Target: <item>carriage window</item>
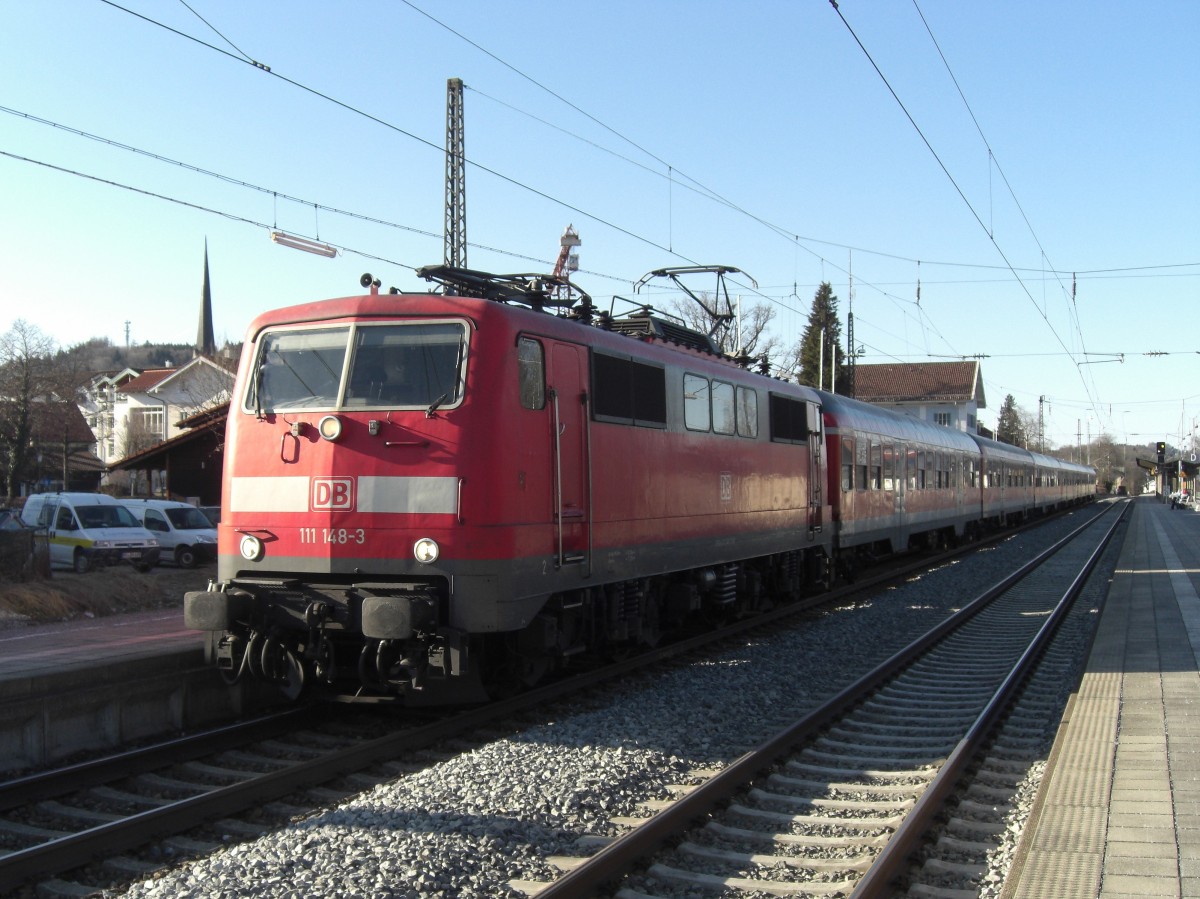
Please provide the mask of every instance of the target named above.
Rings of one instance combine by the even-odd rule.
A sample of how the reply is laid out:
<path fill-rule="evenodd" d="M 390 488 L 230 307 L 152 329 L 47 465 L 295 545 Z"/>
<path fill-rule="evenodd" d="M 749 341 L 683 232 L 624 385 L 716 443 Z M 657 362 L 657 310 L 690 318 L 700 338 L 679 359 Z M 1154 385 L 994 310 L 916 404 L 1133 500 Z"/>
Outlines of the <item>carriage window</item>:
<path fill-rule="evenodd" d="M 881 445 L 872 441 L 870 449 L 870 483 L 871 489 L 878 490 L 881 486 Z"/>
<path fill-rule="evenodd" d="M 690 374 L 685 374 L 683 384 L 685 425 L 687 429 L 707 432 L 710 427 L 710 387 L 708 379 L 701 376 Z"/>
<path fill-rule="evenodd" d="M 844 493 L 853 489 L 854 447 L 854 439 L 849 437 L 841 437 L 841 488 Z"/>
<path fill-rule="evenodd" d="M 917 487 L 917 451 L 913 448 L 906 449 L 906 460 L 907 488 L 914 491 Z"/>
<path fill-rule="evenodd" d="M 733 385 L 725 382 L 712 381 L 712 423 L 713 431 L 719 434 L 731 435 L 735 433 L 735 393 Z"/>
<path fill-rule="evenodd" d="M 518 342 L 518 367 L 520 402 L 523 408 L 537 411 L 545 407 L 545 397 L 544 352 L 542 345 L 537 341 L 529 338 L 520 338 Z"/>
<path fill-rule="evenodd" d="M 737 387 L 737 432 L 741 437 L 758 438 L 758 416 L 757 393 L 751 388 Z"/>
<path fill-rule="evenodd" d="M 869 442 L 860 436 L 855 443 L 855 488 L 860 491 L 865 491 L 868 486 L 868 466 Z"/>
<path fill-rule="evenodd" d="M 592 389 L 594 414 L 597 419 L 648 427 L 663 427 L 666 423 L 666 395 L 665 372 L 662 367 L 634 361 L 628 357 L 619 357 L 596 352 L 592 355 Z"/>
<path fill-rule="evenodd" d="M 883 448 L 883 489 L 887 491 L 892 491 L 898 489 L 898 484 L 895 479 L 895 450 L 892 444 L 886 444 Z"/>

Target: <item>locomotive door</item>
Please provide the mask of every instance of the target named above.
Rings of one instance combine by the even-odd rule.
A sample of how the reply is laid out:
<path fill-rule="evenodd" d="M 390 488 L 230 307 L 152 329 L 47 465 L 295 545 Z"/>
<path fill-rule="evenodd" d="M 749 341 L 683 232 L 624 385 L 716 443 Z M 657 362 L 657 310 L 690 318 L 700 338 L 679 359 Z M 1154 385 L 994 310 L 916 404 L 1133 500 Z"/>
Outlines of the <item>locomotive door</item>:
<path fill-rule="evenodd" d="M 554 515 L 556 528 L 558 565 L 590 564 L 591 515 L 590 502 L 590 418 L 586 388 L 586 356 L 577 345 L 553 343 L 551 347 L 551 360 L 547 399 L 551 417 L 553 448 Z"/>

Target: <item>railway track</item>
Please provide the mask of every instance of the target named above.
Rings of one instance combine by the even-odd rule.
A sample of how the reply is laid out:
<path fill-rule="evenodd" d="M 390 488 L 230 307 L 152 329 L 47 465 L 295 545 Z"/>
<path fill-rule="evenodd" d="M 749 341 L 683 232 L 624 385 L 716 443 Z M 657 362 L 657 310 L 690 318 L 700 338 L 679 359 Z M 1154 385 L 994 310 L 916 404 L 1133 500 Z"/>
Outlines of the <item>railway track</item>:
<path fill-rule="evenodd" d="M 1030 676 L 1128 508 L 1125 504 L 1083 526 L 964 607 L 960 612 L 753 752 L 696 785 L 679 787 L 679 798 L 647 807 L 645 819 L 623 819 L 630 831 L 590 858 L 552 859 L 565 873 L 551 884 L 521 883 L 515 886 L 542 899 L 610 895 L 625 899 L 690 895 L 697 890 L 723 895 L 879 898 L 908 890 L 913 897 L 958 897 L 977 894 L 944 885 L 980 875 L 979 865 L 957 860 L 985 848 L 994 824 L 970 821 L 970 805 L 993 803 L 1015 787 L 1016 767 L 1004 765 L 1003 752 L 983 763 L 972 792 L 958 798 L 956 812 L 947 812 L 947 802 Z M 942 816 L 950 818 L 938 844 L 926 847 L 925 833 Z M 925 852 L 924 864 L 913 865 L 917 851 Z"/>
<path fill-rule="evenodd" d="M 677 656 L 704 651 L 713 643 L 834 600 L 847 590 L 776 610 L 764 619 L 748 621 L 497 704 L 394 732 L 395 718 L 366 730 L 342 723 L 324 732 L 312 728 L 313 710 L 303 709 L 51 772 L 46 772 L 0 785 L 0 893 L 37 888 L 42 895 L 77 895 L 84 889 L 62 873 L 83 869 L 81 881 L 106 886 L 146 876 L 151 870 L 185 857 L 204 855 L 234 839 L 247 839 L 384 781 L 412 773 L 425 764 L 411 756 L 423 747 L 495 727 L 511 728 L 513 717 L 606 681 Z M 929 567 L 927 559 L 852 586 L 856 591 Z"/>

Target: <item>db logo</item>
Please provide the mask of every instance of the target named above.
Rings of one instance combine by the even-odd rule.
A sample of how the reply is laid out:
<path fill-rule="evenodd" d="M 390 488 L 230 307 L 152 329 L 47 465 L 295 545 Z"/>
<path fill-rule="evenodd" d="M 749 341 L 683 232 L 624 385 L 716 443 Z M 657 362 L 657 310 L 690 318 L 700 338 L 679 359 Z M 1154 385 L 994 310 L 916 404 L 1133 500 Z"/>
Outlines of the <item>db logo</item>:
<path fill-rule="evenodd" d="M 353 478 L 311 478 L 311 485 L 310 506 L 311 510 L 350 510 L 354 509 Z"/>

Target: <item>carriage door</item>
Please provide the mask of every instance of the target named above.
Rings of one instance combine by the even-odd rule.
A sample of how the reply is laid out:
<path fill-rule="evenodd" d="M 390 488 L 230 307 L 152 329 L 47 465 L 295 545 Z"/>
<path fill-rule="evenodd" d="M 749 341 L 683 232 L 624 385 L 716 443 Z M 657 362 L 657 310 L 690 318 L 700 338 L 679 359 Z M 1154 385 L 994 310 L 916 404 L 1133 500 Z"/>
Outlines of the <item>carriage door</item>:
<path fill-rule="evenodd" d="M 550 343 L 551 355 L 547 395 L 552 427 L 552 479 L 558 562 L 559 566 L 588 564 L 590 545 L 590 480 L 589 476 L 590 422 L 586 390 L 586 356 L 578 345 Z"/>

